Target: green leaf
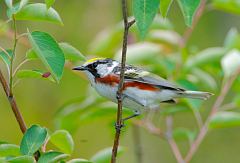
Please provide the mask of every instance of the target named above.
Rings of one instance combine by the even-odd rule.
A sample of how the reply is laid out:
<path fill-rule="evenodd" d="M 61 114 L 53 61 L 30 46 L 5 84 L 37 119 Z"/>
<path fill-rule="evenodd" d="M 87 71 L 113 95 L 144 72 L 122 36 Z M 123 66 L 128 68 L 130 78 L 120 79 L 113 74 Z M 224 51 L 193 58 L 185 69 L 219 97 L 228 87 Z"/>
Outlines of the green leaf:
<path fill-rule="evenodd" d="M 19 12 L 24 6 L 26 6 L 29 0 L 21 0 L 19 6 L 19 10 L 18 8 Z"/>
<path fill-rule="evenodd" d="M 51 151 L 46 153 L 45 153 L 42 155 L 41 156 L 38 161 L 38 163 L 54 163 L 64 160 L 70 156 L 67 154 L 66 154 L 59 152 L 55 151 Z"/>
<path fill-rule="evenodd" d="M 12 7 L 7 10 L 7 16 L 11 19 L 12 19 L 13 14 L 16 20 L 16 16 L 15 16 L 20 10 L 21 12 L 22 7 L 23 8 L 26 4 L 27 6 L 28 0 L 20 0 L 22 1 L 18 2 L 12 6 Z"/>
<path fill-rule="evenodd" d="M 144 38 L 149 28 L 152 23 L 153 20 L 157 13 L 159 6 L 159 0 L 133 0 L 133 14 L 135 18 L 137 26 L 139 30 L 141 38 Z"/>
<path fill-rule="evenodd" d="M 40 70 L 19 70 L 16 75 L 19 79 L 35 78 L 40 79 L 46 79 L 52 82 L 55 82 L 53 78 L 50 76 L 51 74 L 46 77 L 46 72 L 44 72 Z"/>
<path fill-rule="evenodd" d="M 62 50 L 64 54 L 65 60 L 68 60 L 73 62 L 76 61 L 85 61 L 86 59 L 82 54 L 81 52 L 80 52 L 75 48 L 69 44 L 67 43 L 59 43 L 59 45 Z M 33 49 L 29 49 L 26 54 L 27 59 L 34 60 L 34 59 L 38 59 L 38 57 L 36 53 Z"/>
<path fill-rule="evenodd" d="M 48 10 L 55 2 L 55 0 L 45 0 L 45 2 Z"/>
<path fill-rule="evenodd" d="M 31 156 L 30 156 L 24 155 L 26 156 L 21 156 L 7 159 L 7 162 L 10 163 L 35 163 L 35 161 L 33 157 Z"/>
<path fill-rule="evenodd" d="M 127 57 L 128 62 L 131 63 L 137 63 L 144 60 L 150 60 L 154 57 L 156 57 L 160 55 L 158 54 L 162 52 L 162 48 L 157 44 L 150 43 L 146 42 L 142 43 L 140 43 L 132 44 L 128 46 Z M 121 51 L 120 49 L 117 53 L 115 58 L 117 59 L 117 60 L 121 58 Z"/>
<path fill-rule="evenodd" d="M 112 153 L 112 148 L 110 147 L 111 148 L 106 148 L 96 153 L 90 160 L 95 163 L 105 163 L 110 162 Z M 120 147 L 118 150 L 118 156 L 123 152 L 123 148 Z"/>
<path fill-rule="evenodd" d="M 59 130 L 55 131 L 50 137 L 50 140 L 48 140 L 63 152 L 69 154 L 71 154 L 73 152 L 74 148 L 74 144 L 73 139 L 69 132 L 65 130 Z"/>
<path fill-rule="evenodd" d="M 12 57 L 13 53 L 13 51 L 9 49 L 10 50 L 6 50 L 6 52 L 10 55 L 8 56 L 5 52 L 1 51 L 0 52 L 0 58 L 2 58 L 2 59 L 5 63 L 8 67 L 9 66 L 11 61 L 10 62 L 10 58 L 8 57 Z"/>
<path fill-rule="evenodd" d="M 15 15 L 15 19 L 18 20 L 24 20 L 41 21 L 45 21 L 54 23 L 58 24 L 63 25 L 63 23 L 58 13 L 53 8 L 47 9 L 45 4 L 39 3 L 35 3 L 33 4 L 29 4 L 25 6 Z"/>
<path fill-rule="evenodd" d="M 66 43 L 62 42 L 64 43 L 59 43 L 59 45 L 63 52 L 65 56 L 66 61 L 67 60 L 74 61 L 85 61 L 86 59 L 81 52 L 74 47 L 67 43 Z"/>
<path fill-rule="evenodd" d="M 67 161 L 67 163 L 93 163 L 91 161 L 84 159 L 74 159 Z"/>
<path fill-rule="evenodd" d="M 200 0 L 178 0 L 178 3 L 183 14 L 185 20 L 185 24 L 188 26 L 191 26 L 192 24 L 195 13 L 196 12 L 198 7 L 200 3 Z"/>
<path fill-rule="evenodd" d="M 158 42 L 162 44 L 170 45 L 172 49 L 172 45 L 173 47 L 173 48 L 178 46 L 179 44 L 179 42 L 181 38 L 181 36 L 177 33 L 171 30 L 153 30 L 151 31 L 150 31 L 146 39 L 146 40 L 150 40 L 150 42 L 155 42 L 159 43 Z"/>
<path fill-rule="evenodd" d="M 7 15 L 9 19 L 12 19 L 12 16 L 18 12 L 20 7 L 20 3 L 19 2 L 15 4 L 12 6 L 13 7 L 7 9 Z"/>
<path fill-rule="evenodd" d="M 162 16 L 165 17 L 166 17 L 170 7 L 173 1 L 174 0 L 160 0 L 160 11 Z"/>
<path fill-rule="evenodd" d="M 12 0 L 5 0 L 5 2 L 8 7 L 8 8 L 12 8 Z"/>
<path fill-rule="evenodd" d="M 222 58 L 221 62 L 225 77 L 229 77 L 235 74 L 240 68 L 240 51 L 236 50 L 233 50 L 229 52 Z"/>
<path fill-rule="evenodd" d="M 36 32 L 29 33 L 29 39 L 32 46 L 34 50 L 38 56 L 49 70 L 53 76 L 54 79 L 58 82 L 59 82 L 62 76 L 64 67 L 65 60 L 64 55 L 62 51 L 57 43 L 52 36 L 51 36 L 47 33 L 38 31 L 34 31 Z"/>
<path fill-rule="evenodd" d="M 183 141 L 187 140 L 191 142 L 192 141 L 194 140 L 197 134 L 197 132 L 194 132 L 188 129 L 184 128 L 177 128 L 173 130 L 173 138 L 178 141 Z"/>
<path fill-rule="evenodd" d="M 26 53 L 26 58 L 30 60 L 38 59 L 38 57 L 36 53 L 33 49 L 29 49 Z"/>
<path fill-rule="evenodd" d="M 214 7 L 220 10 L 221 10 L 232 13 L 236 14 L 240 14 L 240 1 L 238 0 L 213 0 L 213 2 L 212 2 Z"/>
<path fill-rule="evenodd" d="M 211 119 L 209 125 L 210 128 L 224 128 L 240 126 L 240 113 L 232 112 L 219 112 L 215 114 Z"/>
<path fill-rule="evenodd" d="M 226 51 L 224 48 L 220 47 L 212 47 L 203 50 L 196 54 L 195 56 L 189 57 L 185 64 L 185 68 L 188 70 L 191 70 L 193 67 L 205 65 L 210 65 L 214 62 L 218 62 L 219 64 L 220 59 L 225 55 Z"/>
<path fill-rule="evenodd" d="M 194 68 L 193 67 L 192 72 L 199 81 L 199 84 L 212 90 L 216 90 L 217 88 L 217 83 L 212 75 L 211 75 L 205 71 L 198 68 Z"/>
<path fill-rule="evenodd" d="M 20 147 L 16 145 L 12 144 L 1 144 L 0 147 L 0 157 L 13 156 L 19 156 L 20 154 Z"/>
<path fill-rule="evenodd" d="M 47 135 L 47 131 L 46 129 L 36 125 L 33 125 L 26 131 L 21 142 L 20 148 L 20 152 L 24 155 L 33 155 L 44 143 L 46 139 Z"/>
<path fill-rule="evenodd" d="M 236 49 L 240 50 L 240 35 L 237 30 L 236 28 L 231 28 L 228 33 L 224 41 L 224 47 L 228 50 L 236 48 Z"/>

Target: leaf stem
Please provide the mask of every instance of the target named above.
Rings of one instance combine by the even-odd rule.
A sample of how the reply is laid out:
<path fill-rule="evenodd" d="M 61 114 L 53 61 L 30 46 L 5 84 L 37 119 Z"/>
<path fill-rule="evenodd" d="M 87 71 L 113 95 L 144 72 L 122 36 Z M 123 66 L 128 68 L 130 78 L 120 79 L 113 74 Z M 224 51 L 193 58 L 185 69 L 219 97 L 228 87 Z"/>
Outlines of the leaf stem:
<path fill-rule="evenodd" d="M 11 56 L 10 55 L 4 48 L 0 46 L 0 50 L 2 50 L 7 56 L 9 60 L 11 60 Z"/>
<path fill-rule="evenodd" d="M 14 41 L 13 48 L 13 52 L 10 62 L 10 76 L 9 74 L 10 78 L 9 76 L 10 80 L 9 84 L 10 90 L 10 96 L 13 96 L 12 87 L 13 89 L 13 62 L 15 57 L 17 42 L 17 29 L 16 22 L 14 14 L 12 17 L 13 21 L 14 35 Z"/>
<path fill-rule="evenodd" d="M 23 65 L 29 61 L 29 59 L 24 59 L 15 69 L 15 71 L 13 73 L 13 78 L 15 76 L 18 71 Z"/>

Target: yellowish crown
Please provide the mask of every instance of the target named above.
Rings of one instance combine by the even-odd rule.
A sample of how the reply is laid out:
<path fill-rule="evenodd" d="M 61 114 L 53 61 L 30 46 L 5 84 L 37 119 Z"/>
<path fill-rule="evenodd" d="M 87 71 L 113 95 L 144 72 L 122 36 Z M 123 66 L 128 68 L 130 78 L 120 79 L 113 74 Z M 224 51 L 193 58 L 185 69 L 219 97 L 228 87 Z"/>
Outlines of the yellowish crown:
<path fill-rule="evenodd" d="M 106 58 L 97 57 L 99 58 L 93 58 L 86 61 L 85 64 L 92 63 L 98 60 L 102 60 Z"/>

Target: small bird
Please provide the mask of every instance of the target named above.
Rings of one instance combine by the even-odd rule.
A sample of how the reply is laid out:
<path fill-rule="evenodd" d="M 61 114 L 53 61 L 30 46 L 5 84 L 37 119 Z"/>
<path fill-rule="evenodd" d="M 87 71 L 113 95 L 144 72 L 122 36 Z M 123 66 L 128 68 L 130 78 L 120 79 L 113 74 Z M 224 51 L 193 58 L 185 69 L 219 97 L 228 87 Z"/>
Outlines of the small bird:
<path fill-rule="evenodd" d="M 164 79 L 156 75 L 137 67 L 130 65 L 125 66 L 124 80 L 123 91 L 122 96 L 123 100 L 123 106 L 130 109 L 134 109 L 134 114 L 128 117 L 123 119 L 123 121 L 134 117 L 139 115 L 143 109 L 154 109 L 159 107 L 160 103 L 175 103 L 175 98 L 189 98 L 205 100 L 209 98 L 212 94 L 208 92 L 195 91 L 191 91 L 178 87 Z M 117 96 L 118 86 L 120 79 L 121 63 L 115 60 L 107 58 L 94 58 L 87 61 L 81 66 L 72 69 L 82 71 L 86 74 L 91 84 L 96 90 L 100 95 L 116 103 L 117 103 Z"/>

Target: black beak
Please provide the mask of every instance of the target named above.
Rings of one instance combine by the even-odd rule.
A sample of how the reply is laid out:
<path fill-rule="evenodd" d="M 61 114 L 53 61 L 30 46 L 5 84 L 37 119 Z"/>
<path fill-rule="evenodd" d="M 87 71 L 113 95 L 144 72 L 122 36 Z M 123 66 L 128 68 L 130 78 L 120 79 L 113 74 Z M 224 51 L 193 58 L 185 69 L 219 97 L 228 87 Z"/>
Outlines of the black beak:
<path fill-rule="evenodd" d="M 80 67 L 74 67 L 72 70 L 84 71 L 88 69 L 87 68 L 82 66 L 78 66 Z"/>

